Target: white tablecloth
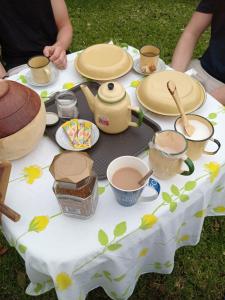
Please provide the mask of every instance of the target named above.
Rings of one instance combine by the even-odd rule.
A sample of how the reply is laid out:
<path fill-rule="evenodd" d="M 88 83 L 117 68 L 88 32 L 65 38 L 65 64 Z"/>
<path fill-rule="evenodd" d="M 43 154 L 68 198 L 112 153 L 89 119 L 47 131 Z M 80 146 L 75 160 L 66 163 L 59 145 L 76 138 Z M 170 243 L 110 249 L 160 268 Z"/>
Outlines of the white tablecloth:
<path fill-rule="evenodd" d="M 213 120 L 215 127 L 214 137 L 220 140 L 222 146 L 220 151 L 214 156 L 204 156 L 195 163 L 195 172 L 189 177 L 178 175 L 170 180 L 160 181 L 161 187 L 161 194 L 156 201 L 149 203 L 140 203 L 128 208 L 120 206 L 116 201 L 107 181 L 99 181 L 99 201 L 95 215 L 86 221 L 67 217 L 62 214 L 52 189 L 53 179 L 48 169 L 54 156 L 60 152 L 59 147 L 47 138 L 43 137 L 37 148 L 27 156 L 14 162 L 7 195 L 6 203 L 21 214 L 22 218 L 18 223 L 14 223 L 5 217 L 2 218 L 3 231 L 10 244 L 14 246 L 24 259 L 27 273 L 31 282 L 25 291 L 32 296 L 44 293 L 54 287 L 60 300 L 79 300 L 84 299 L 89 291 L 99 286 L 103 287 L 108 296 L 115 300 L 128 298 L 132 293 L 140 274 L 151 272 L 167 274 L 172 272 L 174 264 L 174 256 L 177 248 L 187 245 L 196 245 L 199 240 L 205 216 L 225 215 L 225 137 L 224 133 L 225 123 L 224 115 L 225 109 L 211 97 L 207 96 L 206 103 L 196 112 Z M 73 64 L 75 54 L 70 54 L 68 58 L 68 66 L 66 70 L 60 72 L 57 81 L 53 84 L 45 88 L 34 88 L 43 98 L 54 92 L 71 87 L 85 79 L 75 72 Z M 135 88 L 139 83 L 141 76 L 132 71 L 119 80 L 125 87 L 131 98 L 132 104 L 138 105 L 135 93 Z M 163 129 L 173 128 L 174 118 L 162 117 L 147 113 L 153 119 L 160 124 Z M 10 79 L 26 83 L 26 70 Z M 127 47 L 132 56 L 137 55 L 137 50 L 131 47 Z M 147 161 L 147 152 L 142 157 Z"/>

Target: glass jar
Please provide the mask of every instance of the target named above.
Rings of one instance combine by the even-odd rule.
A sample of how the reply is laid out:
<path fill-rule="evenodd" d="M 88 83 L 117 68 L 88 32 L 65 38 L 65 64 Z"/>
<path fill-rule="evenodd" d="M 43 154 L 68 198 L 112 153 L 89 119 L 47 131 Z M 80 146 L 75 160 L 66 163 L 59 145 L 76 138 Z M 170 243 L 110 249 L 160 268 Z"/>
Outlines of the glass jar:
<path fill-rule="evenodd" d="M 75 94 L 71 91 L 64 91 L 66 92 L 61 92 L 56 94 L 55 98 L 58 114 L 59 118 L 65 119 L 69 119 L 78 118 L 79 113 L 77 105 L 77 99 Z"/>
<path fill-rule="evenodd" d="M 95 212 L 98 200 L 98 181 L 96 173 L 92 171 L 91 175 L 77 183 L 73 183 L 60 181 L 56 180 L 53 187 L 53 190 L 56 196 L 64 214 L 73 217 L 81 218 L 82 219 L 86 219 L 92 216 Z"/>

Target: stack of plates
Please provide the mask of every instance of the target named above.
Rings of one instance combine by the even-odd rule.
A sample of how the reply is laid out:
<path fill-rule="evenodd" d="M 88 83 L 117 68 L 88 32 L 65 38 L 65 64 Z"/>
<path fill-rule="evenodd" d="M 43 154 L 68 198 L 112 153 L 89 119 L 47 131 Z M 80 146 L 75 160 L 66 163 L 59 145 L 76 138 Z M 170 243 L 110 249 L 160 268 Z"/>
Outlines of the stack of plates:
<path fill-rule="evenodd" d="M 112 80 L 122 76 L 129 72 L 133 65 L 133 60 L 131 56 L 127 52 L 121 48 L 117 46 L 109 44 L 98 44 L 87 48 L 75 59 L 75 67 L 78 73 L 85 77 L 95 80 L 104 81 Z"/>
<path fill-rule="evenodd" d="M 177 91 L 180 98 L 186 114 L 194 111 L 200 107 L 204 103 L 205 99 L 205 91 L 202 85 L 197 81 L 191 77 L 183 73 L 175 71 L 162 71 L 164 72 L 155 73 L 145 78 L 138 87 L 136 93 L 140 104 L 148 110 L 161 115 L 174 116 L 180 115 L 179 114 L 177 107 L 174 101 L 167 88 L 167 82 L 171 79 L 176 85 Z"/>

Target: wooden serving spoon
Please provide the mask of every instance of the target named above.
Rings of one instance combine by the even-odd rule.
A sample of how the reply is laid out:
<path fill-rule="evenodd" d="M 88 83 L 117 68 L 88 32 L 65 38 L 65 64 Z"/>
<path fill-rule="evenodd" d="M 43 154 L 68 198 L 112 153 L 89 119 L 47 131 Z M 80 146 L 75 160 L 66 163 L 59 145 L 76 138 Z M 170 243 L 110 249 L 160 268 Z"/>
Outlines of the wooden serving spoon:
<path fill-rule="evenodd" d="M 10 208 L 4 204 L 5 197 L 8 185 L 9 178 L 11 169 L 11 163 L 7 161 L 3 161 L 5 162 L 0 162 L 0 215 L 1 213 L 5 215 L 10 219 L 15 222 L 19 221 L 20 217 L 20 215 Z M 0 216 L 1 218 L 1 214 Z"/>
<path fill-rule="evenodd" d="M 153 170 L 149 170 L 138 182 L 138 183 L 141 187 L 149 177 L 153 174 Z"/>
<path fill-rule="evenodd" d="M 188 119 L 186 115 L 185 114 L 184 109 L 181 102 L 180 98 L 177 91 L 175 83 L 172 81 L 168 81 L 167 83 L 167 87 L 176 104 L 179 111 L 181 115 L 181 117 L 183 124 L 185 130 L 188 136 L 192 136 L 195 131 L 195 127 L 190 124 Z"/>

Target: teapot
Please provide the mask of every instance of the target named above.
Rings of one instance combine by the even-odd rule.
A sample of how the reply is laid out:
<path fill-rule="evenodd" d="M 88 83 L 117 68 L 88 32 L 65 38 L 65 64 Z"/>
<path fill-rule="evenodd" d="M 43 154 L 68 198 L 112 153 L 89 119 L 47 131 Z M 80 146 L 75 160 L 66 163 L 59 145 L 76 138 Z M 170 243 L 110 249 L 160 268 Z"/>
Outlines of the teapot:
<path fill-rule="evenodd" d="M 143 115 L 142 111 L 137 107 L 131 107 L 130 99 L 124 88 L 120 83 L 116 82 L 105 82 L 99 87 L 98 92 L 96 96 L 93 95 L 89 88 L 85 85 L 80 85 L 81 89 L 83 92 L 86 98 L 91 111 L 94 113 L 94 117 L 97 127 L 106 133 L 112 134 L 116 134 L 124 131 L 130 126 L 134 127 L 138 127 L 142 124 Z M 137 112 L 139 117 L 138 123 L 131 121 L 132 114 L 130 113 L 133 111 Z"/>
<path fill-rule="evenodd" d="M 24 156 L 33 150 L 43 135 L 46 123 L 46 117 L 45 106 L 38 94 L 29 88 L 19 83 L 8 80 L 0 80 L 0 160 L 12 160 L 20 158 Z"/>

